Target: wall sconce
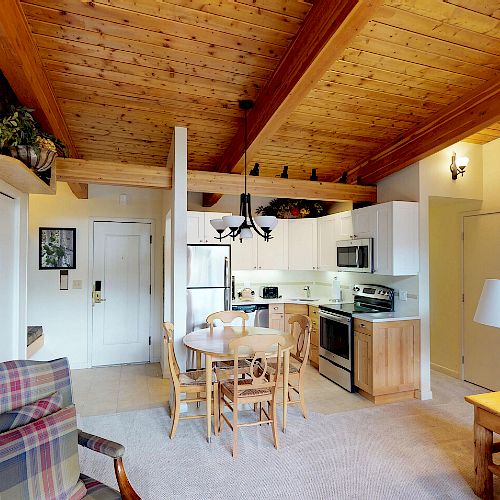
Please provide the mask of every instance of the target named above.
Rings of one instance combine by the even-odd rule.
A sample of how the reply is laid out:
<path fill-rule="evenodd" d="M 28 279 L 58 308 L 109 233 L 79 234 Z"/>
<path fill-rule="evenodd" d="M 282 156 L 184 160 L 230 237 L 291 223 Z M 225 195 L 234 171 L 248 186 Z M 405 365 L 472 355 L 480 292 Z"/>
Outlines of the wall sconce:
<path fill-rule="evenodd" d="M 469 162 L 469 158 L 465 156 L 461 157 L 457 157 L 455 152 L 453 152 L 452 157 L 452 161 L 450 165 L 450 170 L 452 174 L 452 179 L 455 180 L 458 178 L 458 175 L 464 175 L 467 166 Z"/>

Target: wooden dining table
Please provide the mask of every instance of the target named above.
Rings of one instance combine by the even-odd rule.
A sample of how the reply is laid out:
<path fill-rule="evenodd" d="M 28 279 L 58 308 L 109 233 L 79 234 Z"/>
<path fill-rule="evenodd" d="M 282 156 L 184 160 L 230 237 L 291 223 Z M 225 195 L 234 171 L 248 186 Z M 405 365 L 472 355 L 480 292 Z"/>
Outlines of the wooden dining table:
<path fill-rule="evenodd" d="M 206 384 L 207 428 L 207 441 L 211 442 L 212 426 L 211 422 L 212 404 L 211 398 L 212 390 L 212 385 L 213 363 L 214 359 L 218 360 L 225 359 L 233 359 L 234 355 L 229 348 L 229 343 L 233 340 L 240 337 L 250 335 L 274 334 L 283 336 L 285 340 L 285 344 L 282 348 L 283 356 L 283 409 L 282 428 L 284 433 L 286 431 L 287 417 L 289 361 L 290 350 L 295 344 L 293 336 L 279 330 L 261 327 L 237 326 L 231 326 L 227 325 L 218 327 L 200 329 L 187 334 L 183 340 L 185 346 L 193 351 L 197 353 L 197 364 L 200 363 L 201 355 L 205 355 Z M 243 352 L 240 355 L 241 359 L 249 356 Z"/>

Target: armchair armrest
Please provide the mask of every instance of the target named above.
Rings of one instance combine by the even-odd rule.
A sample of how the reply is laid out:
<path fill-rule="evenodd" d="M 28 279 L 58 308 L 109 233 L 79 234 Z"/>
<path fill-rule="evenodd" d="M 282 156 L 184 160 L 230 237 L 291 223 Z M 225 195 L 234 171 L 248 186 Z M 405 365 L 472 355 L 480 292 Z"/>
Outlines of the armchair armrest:
<path fill-rule="evenodd" d="M 78 444 L 97 452 L 104 454 L 114 459 L 121 458 L 124 454 L 125 450 L 124 446 L 120 444 L 110 440 L 90 434 L 78 429 Z"/>

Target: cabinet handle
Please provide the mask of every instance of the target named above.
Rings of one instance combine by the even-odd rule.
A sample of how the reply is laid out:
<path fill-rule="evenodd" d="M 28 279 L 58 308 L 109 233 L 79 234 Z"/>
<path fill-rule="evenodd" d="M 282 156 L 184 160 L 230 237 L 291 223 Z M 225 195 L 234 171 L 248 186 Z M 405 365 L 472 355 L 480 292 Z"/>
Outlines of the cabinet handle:
<path fill-rule="evenodd" d="M 364 328 L 365 326 L 365 324 L 364 323 L 360 323 L 360 326 Z"/>

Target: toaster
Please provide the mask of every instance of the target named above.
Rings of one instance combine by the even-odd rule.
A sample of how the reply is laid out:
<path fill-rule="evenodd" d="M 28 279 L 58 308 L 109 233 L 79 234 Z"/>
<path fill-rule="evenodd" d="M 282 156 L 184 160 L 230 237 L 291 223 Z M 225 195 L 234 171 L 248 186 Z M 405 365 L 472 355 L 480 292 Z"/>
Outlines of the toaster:
<path fill-rule="evenodd" d="M 279 298 L 279 294 L 278 287 L 272 286 L 262 286 L 264 287 L 260 287 L 260 292 L 259 294 L 261 298 L 268 299 L 275 299 Z"/>

